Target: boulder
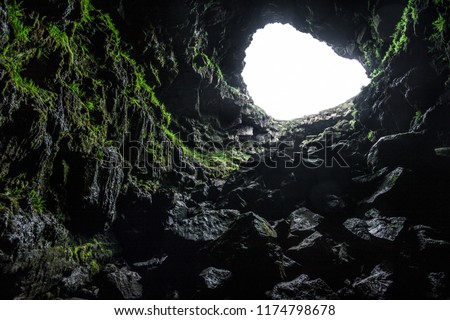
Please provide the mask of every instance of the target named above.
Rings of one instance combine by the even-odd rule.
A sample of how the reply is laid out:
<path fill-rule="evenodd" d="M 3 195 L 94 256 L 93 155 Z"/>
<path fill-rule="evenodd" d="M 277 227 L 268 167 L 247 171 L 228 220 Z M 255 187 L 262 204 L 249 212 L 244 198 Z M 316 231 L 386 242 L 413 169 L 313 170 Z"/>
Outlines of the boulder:
<path fill-rule="evenodd" d="M 367 222 L 363 220 L 358 218 L 352 218 L 348 219 L 343 223 L 344 227 L 348 230 L 354 235 L 361 239 L 369 241 L 370 239 L 371 241 L 371 235 L 368 231 L 368 227 Z"/>
<path fill-rule="evenodd" d="M 266 220 L 251 212 L 243 215 L 230 226 L 229 230 L 217 239 L 206 246 L 203 252 L 205 259 L 209 260 L 212 265 L 219 265 L 233 273 L 233 287 L 237 289 L 233 294 L 234 297 L 243 297 L 263 298 L 262 294 L 278 281 L 282 280 L 285 274 L 285 266 L 281 249 L 276 243 L 277 233 Z"/>
<path fill-rule="evenodd" d="M 347 219 L 343 224 L 346 229 L 359 238 L 365 240 L 380 239 L 392 242 L 396 241 L 404 230 L 407 219 L 404 217 L 382 217 L 377 210 L 373 211 L 373 210 L 368 213 L 365 220 L 354 218 Z"/>
<path fill-rule="evenodd" d="M 240 215 L 239 211 L 235 210 L 211 210 L 200 208 L 192 217 L 177 217 L 172 216 L 167 220 L 165 228 L 167 235 L 180 240 L 197 242 L 202 243 L 215 240 L 221 236 Z"/>
<path fill-rule="evenodd" d="M 392 268 L 384 264 L 380 264 L 375 266 L 369 275 L 365 277 L 356 279 L 353 284 L 355 291 L 361 298 L 372 299 L 385 299 L 389 297 L 389 292 L 392 288 L 394 282 L 393 279 L 393 272 Z"/>
<path fill-rule="evenodd" d="M 354 259 L 350 254 L 346 243 L 337 243 L 332 239 L 316 231 L 304 239 L 297 245 L 291 247 L 285 251 L 286 255 L 299 263 L 305 268 L 306 272 L 313 272 L 320 275 L 328 281 L 332 279 L 334 281 L 343 277 L 346 269 L 350 268 L 350 264 L 353 263 Z"/>
<path fill-rule="evenodd" d="M 232 276 L 232 274 L 229 270 L 219 269 L 213 267 L 209 267 L 200 272 L 199 276 L 201 279 L 202 287 L 203 287 L 209 290 L 214 290 L 223 286 L 226 282 L 230 280 Z"/>
<path fill-rule="evenodd" d="M 138 273 L 131 271 L 126 267 L 119 268 L 116 266 L 111 264 L 106 266 L 101 277 L 99 288 L 99 299 L 123 299 L 127 300 L 140 299 L 143 297 L 143 285 L 140 283 L 141 277 Z"/>
<path fill-rule="evenodd" d="M 396 167 L 403 167 L 414 170 L 422 170 L 430 165 L 435 157 L 435 153 L 432 144 L 427 136 L 421 133 L 402 133 L 381 137 L 372 147 L 369 152 L 367 158 L 368 167 L 374 172 L 383 168 L 386 167 L 393 169 Z"/>
<path fill-rule="evenodd" d="M 428 266 L 432 265 L 440 268 L 445 267 L 450 267 L 450 264 L 447 260 L 449 259 L 442 259 L 442 257 L 450 255 L 450 241 L 441 233 L 428 226 L 418 225 L 411 228 L 413 235 L 412 241 L 415 243 L 415 250 L 414 252 L 420 261 Z"/>
<path fill-rule="evenodd" d="M 306 208 L 300 208 L 291 213 L 288 219 L 289 223 L 290 221 L 289 233 L 293 235 L 302 235 L 309 234 L 315 231 L 315 228 L 317 228 L 323 220 L 323 217 L 313 212 Z"/>
<path fill-rule="evenodd" d="M 382 210 L 387 214 L 391 212 L 403 212 L 409 214 L 411 214 L 417 210 L 423 204 L 424 200 L 421 196 L 422 186 L 418 178 L 408 169 L 399 167 L 387 174 L 382 181 L 370 195 L 358 203 L 362 209 L 376 208 Z M 406 201 L 399 201 L 399 199 L 409 199 Z"/>
<path fill-rule="evenodd" d="M 296 246 L 290 248 L 285 252 L 288 256 L 298 261 L 312 260 L 318 263 L 330 260 L 331 247 L 328 243 L 326 238 L 320 233 L 316 231 L 309 236 L 304 239 Z"/>
<path fill-rule="evenodd" d="M 304 274 L 289 282 L 282 282 L 274 286 L 272 290 L 267 293 L 268 299 L 279 300 L 334 300 L 338 299 L 338 295 L 320 278 L 311 280 L 308 275 Z"/>
<path fill-rule="evenodd" d="M 61 282 L 63 294 L 67 294 L 69 296 L 76 296 L 79 291 L 81 287 L 86 286 L 86 284 L 92 281 L 92 277 L 87 267 L 76 267 L 68 277 L 63 278 Z"/>

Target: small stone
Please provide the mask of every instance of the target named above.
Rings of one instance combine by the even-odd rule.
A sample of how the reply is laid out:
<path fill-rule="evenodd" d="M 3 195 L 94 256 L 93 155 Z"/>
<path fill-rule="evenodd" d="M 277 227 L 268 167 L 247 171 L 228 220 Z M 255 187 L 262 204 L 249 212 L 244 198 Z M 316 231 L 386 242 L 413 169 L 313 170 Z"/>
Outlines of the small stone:
<path fill-rule="evenodd" d="M 231 271 L 210 267 L 206 269 L 205 269 L 201 272 L 199 276 L 201 277 L 203 283 L 207 289 L 213 290 L 218 288 L 219 287 L 223 286 L 224 283 L 231 279 L 232 275 Z"/>
<path fill-rule="evenodd" d="M 338 295 L 320 278 L 311 280 L 307 274 L 303 274 L 291 281 L 277 284 L 267 295 L 270 299 L 277 300 L 334 300 L 338 299 Z"/>
<path fill-rule="evenodd" d="M 288 220 L 290 221 L 290 233 L 295 235 L 299 235 L 307 231 L 311 231 L 318 227 L 321 222 L 324 218 L 319 215 L 314 213 L 306 208 L 300 208 L 291 213 Z"/>
<path fill-rule="evenodd" d="M 353 285 L 356 292 L 366 298 L 373 299 L 383 299 L 387 298 L 388 291 L 392 287 L 393 283 L 392 276 L 393 276 L 393 272 L 390 267 L 383 264 L 379 264 L 372 270 L 369 276 L 361 279 L 356 279 Z"/>

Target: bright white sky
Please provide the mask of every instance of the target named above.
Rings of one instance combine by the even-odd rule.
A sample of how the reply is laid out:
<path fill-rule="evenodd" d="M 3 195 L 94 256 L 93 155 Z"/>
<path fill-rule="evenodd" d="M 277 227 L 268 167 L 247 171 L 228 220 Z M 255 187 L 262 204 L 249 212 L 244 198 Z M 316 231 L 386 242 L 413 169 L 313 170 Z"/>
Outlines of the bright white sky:
<path fill-rule="evenodd" d="M 370 82 L 363 67 L 358 61 L 346 59 L 339 56 L 326 44 L 315 39 L 311 35 L 301 33 L 289 24 L 283 25 L 278 23 L 268 25 L 254 34 L 252 43 L 246 51 L 245 66 L 242 75 L 249 91 L 255 103 L 276 119 L 283 120 L 288 120 L 316 113 L 321 110 L 337 106 L 360 92 L 361 88 Z"/>

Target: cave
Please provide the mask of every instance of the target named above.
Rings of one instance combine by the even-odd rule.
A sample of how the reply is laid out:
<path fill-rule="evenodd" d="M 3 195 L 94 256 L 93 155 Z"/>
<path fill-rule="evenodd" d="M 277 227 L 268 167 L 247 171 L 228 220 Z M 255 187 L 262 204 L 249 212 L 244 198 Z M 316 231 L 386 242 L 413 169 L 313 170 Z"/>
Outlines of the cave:
<path fill-rule="evenodd" d="M 0 293 L 0 299 L 446 299 L 450 298 L 450 262 L 442 257 L 450 255 L 450 108 L 449 31 L 450 11 L 446 0 L 368 0 L 355 3 L 342 0 L 163 0 L 41 0 L 4 0 L 0 5 Z M 287 24 L 329 45 L 340 57 L 359 60 L 371 81 L 356 96 L 325 110 L 284 122 L 271 117 L 252 100 L 242 76 L 247 49 L 256 31 L 271 23 Z"/>

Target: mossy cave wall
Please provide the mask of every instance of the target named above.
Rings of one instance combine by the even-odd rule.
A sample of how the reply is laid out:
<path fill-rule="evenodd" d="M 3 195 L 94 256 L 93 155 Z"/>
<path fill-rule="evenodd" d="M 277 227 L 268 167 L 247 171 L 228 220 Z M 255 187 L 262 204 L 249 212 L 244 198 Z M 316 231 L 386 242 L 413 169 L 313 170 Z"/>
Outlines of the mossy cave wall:
<path fill-rule="evenodd" d="M 448 195 L 450 191 L 450 58 L 449 35 L 450 6 L 447 0 L 360 1 L 320 0 L 243 1 L 239 0 L 115 0 L 111 1 L 81 0 L 4 1 L 0 6 L 0 278 L 0 298 L 111 298 L 128 299 L 151 298 L 448 298 L 450 294 L 450 265 L 439 257 L 450 254 Z M 287 23 L 329 44 L 339 55 L 360 60 L 373 80 L 358 96 L 329 111 L 288 122 L 275 121 L 254 105 L 241 76 L 246 51 L 256 30 L 274 22 Z M 348 165 L 319 168 L 286 166 L 289 157 L 319 145 L 327 148 L 311 153 L 309 160 L 325 159 L 324 151 L 338 152 Z M 293 141 L 288 152 L 272 152 L 280 141 Z M 276 169 L 263 164 L 280 163 Z"/>

